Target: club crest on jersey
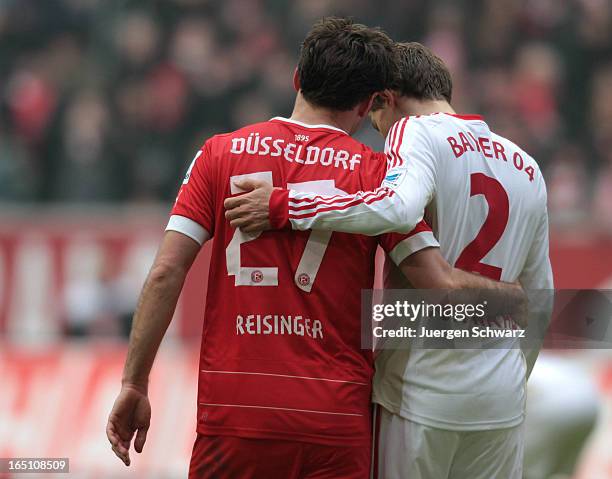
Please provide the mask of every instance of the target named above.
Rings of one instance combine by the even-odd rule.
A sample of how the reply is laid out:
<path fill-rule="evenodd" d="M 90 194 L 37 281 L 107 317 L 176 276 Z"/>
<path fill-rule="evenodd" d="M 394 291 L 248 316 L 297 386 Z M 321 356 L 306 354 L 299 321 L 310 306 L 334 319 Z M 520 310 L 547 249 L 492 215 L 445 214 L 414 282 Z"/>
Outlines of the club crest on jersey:
<path fill-rule="evenodd" d="M 251 273 L 251 281 L 256 284 L 262 282 L 264 278 L 264 276 L 262 272 L 258 270 L 256 270 Z"/>
<path fill-rule="evenodd" d="M 396 170 L 388 172 L 385 178 L 384 178 L 382 186 L 394 188 L 400 185 L 405 177 L 406 173 L 406 169 Z"/>

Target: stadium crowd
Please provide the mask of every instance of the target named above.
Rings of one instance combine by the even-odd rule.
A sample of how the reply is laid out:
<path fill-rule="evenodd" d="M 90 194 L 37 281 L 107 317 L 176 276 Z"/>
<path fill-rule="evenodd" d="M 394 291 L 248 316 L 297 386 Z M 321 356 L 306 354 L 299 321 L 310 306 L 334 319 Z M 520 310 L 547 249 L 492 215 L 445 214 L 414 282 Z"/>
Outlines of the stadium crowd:
<path fill-rule="evenodd" d="M 483 114 L 492 128 L 526 148 L 539 162 L 547 177 L 552 221 L 572 227 L 586 222 L 612 232 L 612 4 L 605 0 L 460 0 L 456 1 L 336 0 L 186 0 L 106 2 L 102 0 L 5 0 L 0 7 L 0 200 L 12 202 L 101 202 L 146 203 L 171 200 L 194 151 L 210 135 L 291 111 L 293 95 L 291 79 L 301 38 L 316 18 L 329 14 L 348 15 L 371 25 L 380 25 L 398 40 L 419 40 L 434 49 L 450 66 L 455 80 L 454 104 L 458 111 Z M 365 130 L 360 137 L 375 146 L 382 146 L 374 133 Z"/>

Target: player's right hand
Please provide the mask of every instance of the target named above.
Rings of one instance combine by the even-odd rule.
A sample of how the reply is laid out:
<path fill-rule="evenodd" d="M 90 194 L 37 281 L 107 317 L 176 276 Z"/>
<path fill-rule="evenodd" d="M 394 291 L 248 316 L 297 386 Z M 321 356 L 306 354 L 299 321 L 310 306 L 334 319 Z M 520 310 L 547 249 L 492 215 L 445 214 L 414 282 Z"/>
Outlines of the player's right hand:
<path fill-rule="evenodd" d="M 130 465 L 129 449 L 133 437 L 135 433 L 134 448 L 138 454 L 142 452 L 146 439 L 146 435 L 150 424 L 151 412 L 150 402 L 146 393 L 143 389 L 137 386 L 124 384 L 116 400 L 109 416 L 106 431 L 107 437 L 112 446 L 113 452 L 123 461 L 126 466 Z"/>
<path fill-rule="evenodd" d="M 269 183 L 262 181 L 247 179 L 235 181 L 234 185 L 242 190 L 248 192 L 239 196 L 228 198 L 224 201 L 224 206 L 226 210 L 225 216 L 232 227 L 239 228 L 246 233 L 253 233 L 261 231 L 269 230 L 271 227 L 269 219 L 269 203 L 273 188 Z"/>

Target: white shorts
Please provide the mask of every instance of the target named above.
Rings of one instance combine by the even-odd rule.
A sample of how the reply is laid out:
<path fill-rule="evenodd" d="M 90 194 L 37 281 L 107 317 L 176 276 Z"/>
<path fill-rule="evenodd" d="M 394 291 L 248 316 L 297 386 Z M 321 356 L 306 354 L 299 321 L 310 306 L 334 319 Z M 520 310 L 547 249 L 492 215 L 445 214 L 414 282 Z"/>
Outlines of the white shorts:
<path fill-rule="evenodd" d="M 376 406 L 376 414 L 380 416 L 378 420 L 379 428 L 374 463 L 378 474 L 377 479 L 522 479 L 524 441 L 523 426 L 503 429 L 480 431 L 453 431 L 439 429 L 412 422 L 390 412 L 380 406 Z"/>

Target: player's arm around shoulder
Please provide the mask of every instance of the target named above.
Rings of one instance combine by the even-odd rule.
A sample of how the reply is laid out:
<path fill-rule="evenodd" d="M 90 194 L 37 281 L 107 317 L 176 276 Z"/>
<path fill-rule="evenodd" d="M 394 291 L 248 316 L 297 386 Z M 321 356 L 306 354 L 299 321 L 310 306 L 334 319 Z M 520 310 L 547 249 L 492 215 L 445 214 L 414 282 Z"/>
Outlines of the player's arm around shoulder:
<path fill-rule="evenodd" d="M 419 126 L 409 142 L 399 142 L 409 132 L 393 134 L 399 140 L 390 147 L 388 142 L 385 155 L 398 161 L 386 161 L 390 167 L 381 184 L 373 185 L 351 194 L 335 194 L 331 195 L 275 188 L 260 182 L 242 183 L 240 188 L 250 191 L 240 196 L 226 199 L 224 203 L 227 218 L 232 227 L 239 228 L 246 232 L 253 232 L 269 229 L 291 228 L 295 230 L 317 229 L 375 236 L 390 232 L 407 233 L 414 229 L 422 218 L 425 207 L 433 196 L 435 189 L 435 154 L 428 148 L 427 133 Z"/>

